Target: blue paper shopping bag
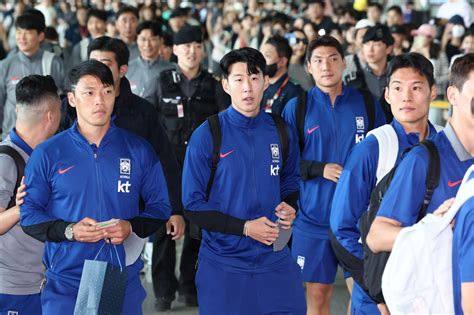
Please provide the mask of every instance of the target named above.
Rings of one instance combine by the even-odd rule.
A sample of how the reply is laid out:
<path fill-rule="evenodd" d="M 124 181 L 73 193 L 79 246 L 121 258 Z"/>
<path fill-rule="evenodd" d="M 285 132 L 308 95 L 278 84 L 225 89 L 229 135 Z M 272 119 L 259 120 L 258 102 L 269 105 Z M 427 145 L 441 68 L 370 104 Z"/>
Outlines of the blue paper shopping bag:
<path fill-rule="evenodd" d="M 126 271 L 122 266 L 115 245 L 108 245 L 104 242 L 94 260 L 85 260 L 74 312 L 75 315 L 120 315 L 122 311 L 127 281 L 127 276 Z M 98 260 L 99 255 L 102 251 L 105 245 L 107 248 L 105 258 L 109 258 L 110 262 Z M 114 255 L 115 256 L 119 266 L 112 265 Z"/>

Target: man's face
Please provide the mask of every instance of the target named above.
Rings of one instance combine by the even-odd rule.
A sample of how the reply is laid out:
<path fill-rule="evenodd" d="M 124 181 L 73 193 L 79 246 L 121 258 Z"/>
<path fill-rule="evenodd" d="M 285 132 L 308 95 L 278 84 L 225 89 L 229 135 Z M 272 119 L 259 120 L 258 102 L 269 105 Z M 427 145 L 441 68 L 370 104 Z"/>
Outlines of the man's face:
<path fill-rule="evenodd" d="M 392 46 L 386 47 L 388 46 L 381 41 L 369 41 L 365 43 L 364 43 L 362 47 L 364 56 L 365 56 L 367 63 L 371 63 L 375 64 L 387 59 L 387 56 L 391 51 Z"/>
<path fill-rule="evenodd" d="M 342 73 L 346 66 L 345 61 L 338 52 L 336 48 L 328 46 L 320 46 L 313 50 L 310 60 L 308 63 L 308 70 L 315 81 L 317 86 L 321 88 L 332 88 L 342 83 Z"/>
<path fill-rule="evenodd" d="M 105 35 L 106 29 L 106 22 L 96 17 L 92 16 L 88 20 L 87 24 L 87 28 L 92 38 L 94 39 Z"/>
<path fill-rule="evenodd" d="M 137 37 L 137 43 L 140 54 L 143 59 L 152 61 L 159 58 L 162 41 L 160 37 L 153 34 L 152 30 L 148 29 L 143 29 Z"/>
<path fill-rule="evenodd" d="M 185 25 L 186 21 L 185 17 L 183 17 L 177 16 L 179 17 L 176 17 L 169 19 L 169 24 L 173 32 L 177 32 Z"/>
<path fill-rule="evenodd" d="M 114 84 L 117 88 L 117 90 L 120 85 L 120 80 L 125 74 L 128 68 L 125 64 L 119 67 L 116 59 L 115 53 L 108 51 L 103 51 L 95 50 L 90 53 L 89 59 L 93 59 L 101 62 L 109 67 L 111 71 L 113 76 Z"/>
<path fill-rule="evenodd" d="M 261 49 L 261 53 L 262 53 L 265 59 L 267 66 L 269 65 L 276 64 L 278 70 L 285 66 L 287 61 L 283 59 L 285 58 L 280 58 L 277 51 L 275 46 L 268 44 L 264 44 Z"/>
<path fill-rule="evenodd" d="M 402 68 L 397 70 L 391 75 L 388 87 L 385 90 L 385 99 L 390 104 L 393 115 L 400 123 L 410 124 L 414 124 L 428 119 L 428 115 L 430 103 L 436 96 L 436 89 L 434 85 L 431 88 L 426 78 L 416 70 L 412 68 Z"/>
<path fill-rule="evenodd" d="M 202 43 L 194 42 L 189 42 L 191 43 L 186 43 L 178 45 L 173 45 L 173 52 L 177 57 L 179 66 L 189 69 L 193 69 L 199 66 L 201 61 L 203 57 L 203 48 Z"/>
<path fill-rule="evenodd" d="M 132 13 L 131 12 L 127 12 L 120 15 L 116 22 L 116 27 L 119 33 L 120 37 L 127 38 L 134 38 L 136 34 L 135 34 L 138 23 L 137 17 Z"/>
<path fill-rule="evenodd" d="M 393 25 L 402 25 L 403 23 L 403 17 L 398 14 L 395 10 L 391 10 L 387 12 L 387 16 L 386 23 L 388 27 L 391 27 Z"/>
<path fill-rule="evenodd" d="M 248 72 L 247 63 L 239 62 L 230 66 L 228 79 L 222 79 L 223 90 L 231 96 L 232 105 L 238 112 L 248 117 L 254 117 L 260 112 L 260 103 L 262 99 L 264 90 L 268 87 L 268 76 L 264 76 L 260 68 L 260 72 L 256 74 L 249 74 Z"/>
<path fill-rule="evenodd" d="M 97 77 L 90 75 L 86 75 L 81 77 L 77 84 L 74 88 L 72 92 L 68 92 L 68 100 L 72 107 L 76 107 L 79 128 L 104 127 L 108 126 L 110 124 L 110 120 L 113 109 L 115 97 L 114 86 L 105 86 Z"/>
<path fill-rule="evenodd" d="M 16 28 L 16 34 L 15 32 L 17 46 L 21 52 L 28 56 L 34 55 L 39 49 L 40 45 L 44 38 L 44 32 L 39 33 L 35 30 L 31 29 Z"/>
<path fill-rule="evenodd" d="M 318 19 L 322 17 L 324 13 L 324 10 L 320 3 L 313 3 L 311 4 L 309 4 L 306 12 L 309 18 L 312 19 Z"/>
<path fill-rule="evenodd" d="M 375 23 L 379 23 L 381 18 L 381 14 L 380 10 L 377 7 L 373 6 L 367 9 L 367 18 Z"/>
<path fill-rule="evenodd" d="M 81 26 L 85 26 L 87 22 L 87 9 L 83 8 L 79 8 L 76 13 L 76 17 L 78 22 Z"/>
<path fill-rule="evenodd" d="M 453 86 L 449 86 L 447 93 L 449 101 L 453 106 L 453 110 L 458 118 L 459 120 L 463 120 L 466 122 L 462 123 L 471 130 L 474 128 L 474 71 L 471 71 L 468 78 L 464 83 L 461 91 Z"/>

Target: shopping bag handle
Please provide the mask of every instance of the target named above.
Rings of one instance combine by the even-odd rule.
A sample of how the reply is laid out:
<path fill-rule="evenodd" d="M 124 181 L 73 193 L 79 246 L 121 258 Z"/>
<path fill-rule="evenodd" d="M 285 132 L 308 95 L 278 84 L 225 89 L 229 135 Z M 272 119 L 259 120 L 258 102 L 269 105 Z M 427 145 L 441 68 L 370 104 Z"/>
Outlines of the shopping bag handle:
<path fill-rule="evenodd" d="M 111 244 L 110 245 L 111 247 L 112 245 L 114 250 L 120 269 L 120 271 L 123 272 L 123 267 L 120 260 L 116 246 L 117 245 Z M 108 243 L 104 241 L 102 245 L 99 250 L 94 259 L 94 261 L 97 260 L 98 257 L 101 252 L 106 244 Z M 109 246 L 109 250 L 111 257 L 111 262 L 113 262 L 113 255 L 110 251 L 110 247 Z"/>

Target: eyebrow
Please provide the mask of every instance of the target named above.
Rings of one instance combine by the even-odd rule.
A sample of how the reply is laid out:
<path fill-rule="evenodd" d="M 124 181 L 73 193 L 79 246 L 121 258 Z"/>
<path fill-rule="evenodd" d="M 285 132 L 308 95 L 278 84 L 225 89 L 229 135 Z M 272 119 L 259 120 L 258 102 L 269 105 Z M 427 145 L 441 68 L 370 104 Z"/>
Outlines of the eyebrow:
<path fill-rule="evenodd" d="M 413 81 L 411 82 L 408 83 L 419 84 L 423 84 L 423 81 Z M 404 81 L 398 80 L 392 80 L 391 84 L 392 83 L 401 83 Z"/>
<path fill-rule="evenodd" d="M 326 57 L 328 57 L 339 56 L 337 55 L 339 54 L 335 53 L 333 54 L 332 54 Z M 324 56 L 315 55 L 315 56 L 312 57 L 314 58 L 323 58 Z"/>

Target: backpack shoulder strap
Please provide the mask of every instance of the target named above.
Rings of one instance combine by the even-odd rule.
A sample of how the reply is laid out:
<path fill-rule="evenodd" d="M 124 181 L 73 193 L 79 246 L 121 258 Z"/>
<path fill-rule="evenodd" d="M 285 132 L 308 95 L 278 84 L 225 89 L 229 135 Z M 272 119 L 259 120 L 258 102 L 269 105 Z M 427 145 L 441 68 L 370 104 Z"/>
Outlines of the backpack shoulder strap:
<path fill-rule="evenodd" d="M 282 148 L 281 147 L 282 159 L 282 169 L 284 169 L 289 155 L 289 141 L 288 128 L 284 120 L 279 115 L 272 113 L 268 113 L 272 118 L 275 123 L 279 136 L 280 143 Z"/>
<path fill-rule="evenodd" d="M 88 58 L 88 53 L 87 55 L 88 49 L 88 47 L 91 41 L 89 38 L 88 38 L 81 40 L 79 44 L 80 46 L 80 55 L 81 61 L 87 60 Z"/>
<path fill-rule="evenodd" d="M 375 108 L 372 95 L 371 94 L 367 89 L 362 89 L 360 90 L 359 90 L 363 97 L 366 111 L 368 119 L 368 131 L 372 130 L 374 129 L 375 119 Z"/>
<path fill-rule="evenodd" d="M 417 219 L 417 222 L 421 220 L 426 214 L 427 209 L 431 201 L 433 193 L 435 189 L 438 185 L 440 176 L 440 159 L 438 151 L 434 143 L 430 140 L 425 140 L 418 143 L 421 145 L 428 151 L 429 155 L 429 160 L 428 171 L 426 181 L 426 190 L 421 210 Z"/>
<path fill-rule="evenodd" d="M 51 75 L 53 58 L 55 57 L 54 53 L 45 50 L 44 52 L 43 50 L 42 61 L 42 65 L 43 75 Z"/>
<path fill-rule="evenodd" d="M 207 119 L 210 129 L 213 143 L 213 147 L 211 165 L 211 171 L 209 180 L 207 185 L 206 194 L 206 200 L 208 200 L 212 187 L 217 168 L 220 158 L 220 151 L 222 139 L 220 124 L 218 114 L 208 117 Z"/>
<path fill-rule="evenodd" d="M 395 165 L 398 155 L 399 146 L 398 137 L 394 129 L 389 123 L 380 127 L 370 131 L 367 135 L 373 135 L 376 137 L 378 144 L 379 154 L 377 170 L 376 175 L 376 183 L 378 184 L 380 181 Z"/>
<path fill-rule="evenodd" d="M 304 92 L 299 95 L 297 99 L 296 114 L 296 125 L 298 132 L 298 136 L 299 142 L 300 152 L 303 152 L 304 148 L 305 140 L 304 128 L 305 124 L 305 118 L 307 110 L 307 92 Z"/>
<path fill-rule="evenodd" d="M 6 154 L 11 157 L 14 161 L 16 165 L 17 171 L 17 178 L 15 186 L 13 193 L 13 195 L 9 203 L 8 208 L 10 208 L 15 205 L 15 198 L 17 190 L 21 183 L 21 180 L 24 174 L 24 169 L 26 164 L 25 161 L 18 151 L 13 148 L 13 147 L 5 145 L 0 145 L 0 153 Z"/>

